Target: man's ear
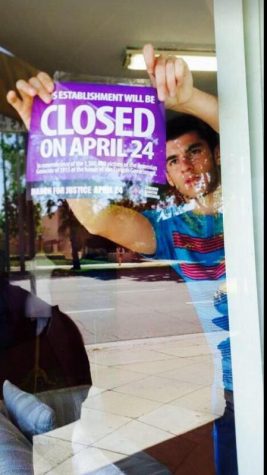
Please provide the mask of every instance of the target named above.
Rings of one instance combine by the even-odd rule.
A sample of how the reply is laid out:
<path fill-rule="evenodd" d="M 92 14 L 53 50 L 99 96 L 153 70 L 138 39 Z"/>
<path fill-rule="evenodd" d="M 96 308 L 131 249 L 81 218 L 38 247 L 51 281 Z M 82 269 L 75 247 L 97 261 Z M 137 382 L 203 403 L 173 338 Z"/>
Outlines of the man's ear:
<path fill-rule="evenodd" d="M 167 171 L 165 172 L 167 181 L 170 186 L 174 187 L 174 184 Z"/>
<path fill-rule="evenodd" d="M 220 166 L 221 162 L 220 157 L 220 148 L 219 144 L 217 145 L 216 146 L 214 150 L 214 160 L 216 165 L 219 166 Z"/>

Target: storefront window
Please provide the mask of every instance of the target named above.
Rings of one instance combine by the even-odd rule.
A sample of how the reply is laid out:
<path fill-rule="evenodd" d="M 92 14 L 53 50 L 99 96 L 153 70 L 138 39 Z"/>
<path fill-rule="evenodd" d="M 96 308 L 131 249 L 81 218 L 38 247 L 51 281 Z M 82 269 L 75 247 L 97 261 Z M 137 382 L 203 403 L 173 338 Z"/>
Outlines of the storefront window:
<path fill-rule="evenodd" d="M 83 15 L 91 19 L 86 29 L 93 44 L 99 37 L 98 27 L 106 28 L 114 42 L 127 17 L 127 47 L 134 38 L 131 30 L 136 28 L 141 46 L 149 40 L 165 54 L 159 58 L 149 46 L 145 51 L 147 72 L 103 68 L 104 60 L 83 68 L 82 57 L 89 48 L 84 36 L 80 37 L 80 61 L 65 51 L 67 61 L 52 55 L 33 65 L 30 74 L 15 77 L 26 81 L 7 86 L 14 91 L 8 98 L 9 109 L 2 109 L 0 156 L 0 318 L 1 338 L 0 381 L 1 400 L 0 427 L 19 432 L 19 448 L 25 451 L 24 465 L 36 473 L 101 473 L 243 475 L 237 458 L 234 401 L 233 378 L 231 352 L 233 336 L 228 305 L 229 291 L 233 323 L 235 312 L 233 301 L 233 256 L 225 257 L 225 240 L 229 250 L 229 200 L 225 199 L 224 182 L 228 191 L 230 174 L 225 167 L 225 127 L 221 137 L 218 118 L 216 73 L 201 73 L 170 57 L 171 49 L 201 49 L 214 56 L 215 37 L 211 2 L 204 2 L 199 11 L 199 29 L 190 29 L 196 20 L 193 2 L 182 10 L 172 3 L 167 24 L 175 14 L 181 22 L 180 40 L 174 38 L 168 25 L 162 26 L 163 5 L 159 5 L 154 18 L 156 31 L 149 30 L 144 42 L 138 25 L 148 8 L 140 3 L 138 13 L 124 14 L 125 2 L 113 2 L 117 18 L 108 25 L 110 13 L 97 6 L 73 13 L 73 21 L 84 32 Z M 222 93 L 220 118 L 224 127 L 224 98 Z M 16 442 L 15 434 L 6 444 L 7 452 Z M 220 30 L 217 26 L 218 51 L 222 54 Z M 74 31 L 69 24 L 70 31 L 64 36 L 67 44 Z M 216 3 L 217 25 L 221 13 Z M 47 45 L 53 42 L 46 30 Z M 25 42 L 23 57 L 27 59 L 27 46 Z M 35 55 L 29 49 L 28 61 Z M 55 4 L 55 18 L 60 13 Z"/>

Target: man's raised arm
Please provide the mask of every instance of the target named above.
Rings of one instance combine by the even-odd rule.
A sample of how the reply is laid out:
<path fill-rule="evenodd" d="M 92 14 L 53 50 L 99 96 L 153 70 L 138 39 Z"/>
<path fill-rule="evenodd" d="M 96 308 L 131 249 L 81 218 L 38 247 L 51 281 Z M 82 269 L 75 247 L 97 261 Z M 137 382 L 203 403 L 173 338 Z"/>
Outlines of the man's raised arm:
<path fill-rule="evenodd" d="M 83 198 L 79 200 L 75 199 L 71 199 L 67 200 L 69 205 L 75 216 L 79 221 L 89 232 L 106 238 L 118 244 L 135 252 L 151 255 L 155 253 L 156 249 L 156 241 L 154 231 L 148 219 L 138 212 L 129 208 L 117 205 L 101 206 L 101 202 L 97 200 Z"/>

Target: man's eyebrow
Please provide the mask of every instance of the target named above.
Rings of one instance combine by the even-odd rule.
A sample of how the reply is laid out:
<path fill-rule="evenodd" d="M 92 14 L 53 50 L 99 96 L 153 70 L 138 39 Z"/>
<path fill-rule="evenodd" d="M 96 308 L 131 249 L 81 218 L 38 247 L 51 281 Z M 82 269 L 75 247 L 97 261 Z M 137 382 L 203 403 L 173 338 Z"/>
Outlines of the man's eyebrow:
<path fill-rule="evenodd" d="M 185 152 L 190 151 L 196 147 L 202 146 L 204 144 L 201 142 L 196 142 L 190 145 L 189 146 L 186 150 L 187 151 Z"/>

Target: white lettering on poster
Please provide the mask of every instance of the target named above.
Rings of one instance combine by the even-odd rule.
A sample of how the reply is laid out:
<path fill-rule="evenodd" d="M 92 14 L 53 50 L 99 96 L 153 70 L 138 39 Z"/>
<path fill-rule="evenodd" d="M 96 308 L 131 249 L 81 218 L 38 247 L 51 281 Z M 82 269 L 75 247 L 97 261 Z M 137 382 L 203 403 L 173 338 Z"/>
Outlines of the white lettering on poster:
<path fill-rule="evenodd" d="M 40 142 L 40 154 L 42 158 L 61 157 L 86 157 L 93 154 L 97 157 L 127 157 L 135 159 L 144 158 L 152 159 L 154 155 L 152 137 L 155 130 L 155 118 L 151 110 L 144 107 L 133 108 L 131 107 L 116 107 L 107 105 L 95 108 L 90 105 L 86 104 L 79 105 L 72 110 L 71 115 L 67 120 L 67 106 L 63 104 L 58 105 L 52 104 L 45 109 L 41 117 L 40 124 L 41 130 L 45 137 Z M 125 146 L 123 137 L 132 137 L 132 140 Z"/>
<path fill-rule="evenodd" d="M 99 107 L 96 111 L 91 105 L 80 105 L 75 108 L 72 114 L 71 122 L 72 128 L 67 126 L 66 105 L 63 104 L 59 105 L 51 105 L 45 109 L 42 115 L 40 125 L 43 134 L 47 136 L 72 135 L 76 134 L 81 135 L 87 135 L 93 132 L 97 135 L 106 135 L 114 133 L 118 136 L 150 137 L 155 129 L 155 119 L 153 114 L 149 109 L 143 108 L 119 107 L 105 106 Z M 95 128 L 96 124 L 96 118 L 105 128 Z M 114 118 L 106 114 L 108 113 L 114 113 Z M 53 127 L 48 123 L 52 117 Z M 142 127 L 144 117 L 146 121 L 145 127 Z"/>
<path fill-rule="evenodd" d="M 44 158 L 48 158 L 52 157 L 56 158 L 61 157 L 86 157 L 90 155 L 90 153 L 98 157 L 115 157 L 120 158 L 129 156 L 129 158 L 147 158 L 151 160 L 154 156 L 153 147 L 153 143 L 150 141 L 144 145 L 141 141 L 136 139 L 131 142 L 131 150 L 125 150 L 122 138 L 114 138 L 109 139 L 104 137 L 100 138 L 86 137 L 82 139 L 79 137 L 74 137 L 72 141 L 68 144 L 65 137 L 61 138 L 54 138 L 44 139 L 40 144 L 40 155 Z"/>

